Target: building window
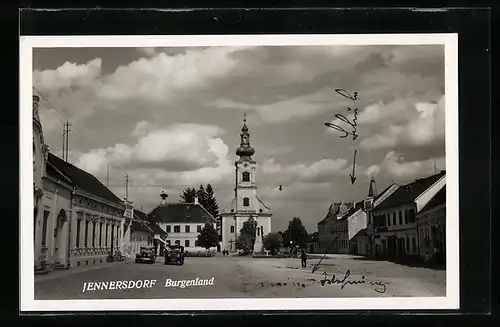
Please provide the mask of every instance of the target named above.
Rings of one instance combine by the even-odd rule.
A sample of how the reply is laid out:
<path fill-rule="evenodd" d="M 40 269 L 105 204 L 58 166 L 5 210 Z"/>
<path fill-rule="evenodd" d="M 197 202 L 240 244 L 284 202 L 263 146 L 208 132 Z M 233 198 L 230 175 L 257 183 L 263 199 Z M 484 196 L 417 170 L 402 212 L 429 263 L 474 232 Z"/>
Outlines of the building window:
<path fill-rule="evenodd" d="M 190 232 L 190 227 L 191 226 L 187 225 L 185 227 L 185 232 L 188 233 Z"/>
<path fill-rule="evenodd" d="M 402 215 L 403 214 L 402 211 L 399 211 L 399 224 L 401 225 L 403 224 L 403 220 Z M 405 223 L 407 224 L 408 222 L 406 219 Z"/>
<path fill-rule="evenodd" d="M 77 221 L 76 232 L 76 248 L 79 248 L 80 246 L 80 232 L 81 224 L 81 220 L 78 219 Z"/>
<path fill-rule="evenodd" d="M 245 207 L 249 206 L 249 198 L 243 198 L 243 206 L 245 206 Z"/>
<path fill-rule="evenodd" d="M 413 236 L 412 238 L 412 252 L 415 252 L 413 253 L 417 252 L 416 245 L 416 240 Z"/>
<path fill-rule="evenodd" d="M 250 173 L 248 172 L 243 172 L 242 177 L 243 175 L 243 180 L 241 181 L 245 182 L 249 182 L 250 180 Z"/>
<path fill-rule="evenodd" d="M 408 218 L 409 223 L 414 223 L 415 221 L 415 213 L 414 209 L 408 209 L 410 210 L 406 210 L 405 214 L 409 217 Z"/>
<path fill-rule="evenodd" d="M 108 245 L 108 228 L 109 224 L 106 224 L 105 231 L 105 247 L 109 246 Z"/>
<path fill-rule="evenodd" d="M 408 219 L 408 215 L 405 214 L 405 224 L 408 224 L 409 223 Z M 402 215 L 402 212 L 400 212 L 400 215 Z"/>
<path fill-rule="evenodd" d="M 387 226 L 391 226 L 391 219 L 389 214 L 387 214 Z"/>
<path fill-rule="evenodd" d="M 174 233 L 180 233 L 180 225 L 176 225 L 178 226 L 174 226 Z"/>
<path fill-rule="evenodd" d="M 234 233 L 235 231 L 235 226 L 230 226 L 230 233 Z"/>
<path fill-rule="evenodd" d="M 197 226 L 197 231 L 198 233 L 201 232 L 202 228 L 202 226 L 200 225 Z"/>
<path fill-rule="evenodd" d="M 406 251 L 409 252 L 410 252 L 410 239 L 408 238 L 406 238 Z"/>
<path fill-rule="evenodd" d="M 396 213 L 394 212 L 392 213 L 393 217 L 393 221 L 392 221 L 394 226 L 396 226 L 397 222 L 396 221 Z"/>
<path fill-rule="evenodd" d="M 190 247 L 190 241 L 189 240 L 185 240 L 185 247 Z"/>
<path fill-rule="evenodd" d="M 166 232 L 169 233 L 171 232 L 171 227 L 172 226 L 168 225 L 166 227 Z"/>
<path fill-rule="evenodd" d="M 45 210 L 44 213 L 42 229 L 42 246 L 46 246 L 47 234 L 47 230 L 48 220 L 50 213 L 50 211 Z"/>
<path fill-rule="evenodd" d="M 97 223 L 93 222 L 92 231 L 92 247 L 95 247 L 95 239 L 96 233 L 95 235 L 96 228 L 96 224 Z"/>
<path fill-rule="evenodd" d="M 180 245 L 180 240 L 175 240 L 175 245 Z"/>
<path fill-rule="evenodd" d="M 85 221 L 85 225 L 84 240 L 84 247 L 87 248 L 88 244 L 88 227 L 89 221 Z"/>
<path fill-rule="evenodd" d="M 195 240 L 195 247 L 199 247 L 199 243 L 198 240 Z"/>

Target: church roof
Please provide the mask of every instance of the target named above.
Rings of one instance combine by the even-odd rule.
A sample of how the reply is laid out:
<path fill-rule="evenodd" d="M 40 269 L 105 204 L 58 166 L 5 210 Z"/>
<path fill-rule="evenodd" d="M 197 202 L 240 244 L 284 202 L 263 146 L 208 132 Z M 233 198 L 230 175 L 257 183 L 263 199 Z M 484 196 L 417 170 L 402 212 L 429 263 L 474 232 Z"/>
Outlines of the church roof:
<path fill-rule="evenodd" d="M 93 175 L 69 163 L 49 152 L 48 155 L 48 162 L 59 171 L 58 174 L 62 173 L 65 176 L 71 180 L 71 184 L 80 188 L 88 193 L 117 204 L 123 204 L 123 201 L 104 185 Z"/>
<path fill-rule="evenodd" d="M 227 206 L 222 210 L 222 214 L 232 214 L 236 212 L 237 210 L 237 199 L 233 198 L 230 204 Z M 259 197 L 255 197 L 260 205 L 260 207 L 255 214 L 271 214 L 271 209 L 267 206 L 264 203 Z"/>
<path fill-rule="evenodd" d="M 162 204 L 157 207 L 148 215 L 150 218 L 154 218 L 154 222 L 159 223 L 197 223 L 216 222 L 215 218 L 206 210 L 200 204 L 186 203 L 170 203 L 166 204 Z"/>

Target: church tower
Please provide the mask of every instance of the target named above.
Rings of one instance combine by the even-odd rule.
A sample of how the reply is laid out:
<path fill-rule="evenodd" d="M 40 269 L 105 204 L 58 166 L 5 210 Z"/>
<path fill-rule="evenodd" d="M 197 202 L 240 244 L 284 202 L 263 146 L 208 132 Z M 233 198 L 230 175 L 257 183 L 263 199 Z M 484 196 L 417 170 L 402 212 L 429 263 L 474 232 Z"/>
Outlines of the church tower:
<path fill-rule="evenodd" d="M 222 244 L 223 248 L 232 252 L 236 251 L 235 243 L 245 222 L 250 220 L 257 224 L 255 236 L 254 252 L 258 252 L 262 250 L 262 245 L 263 237 L 271 232 L 271 210 L 257 197 L 256 162 L 252 157 L 256 151 L 251 145 L 250 140 L 250 135 L 245 114 L 240 136 L 240 144 L 236 151 L 236 155 L 239 157 L 235 162 L 235 195 L 231 204 L 222 211 Z"/>

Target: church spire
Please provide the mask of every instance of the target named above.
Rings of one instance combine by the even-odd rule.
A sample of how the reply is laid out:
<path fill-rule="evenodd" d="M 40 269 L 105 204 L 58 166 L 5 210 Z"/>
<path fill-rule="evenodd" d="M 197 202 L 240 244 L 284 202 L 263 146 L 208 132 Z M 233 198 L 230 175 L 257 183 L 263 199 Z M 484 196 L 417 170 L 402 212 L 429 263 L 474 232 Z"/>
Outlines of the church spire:
<path fill-rule="evenodd" d="M 374 176 L 372 174 L 370 184 L 369 186 L 368 197 L 372 197 L 372 198 L 377 196 L 378 195 L 377 192 L 375 180 Z"/>
<path fill-rule="evenodd" d="M 250 136 L 246 122 L 247 122 L 246 118 L 246 114 L 245 112 L 243 122 L 243 126 L 241 130 L 242 133 L 240 135 L 241 139 L 240 146 L 235 153 L 239 156 L 243 158 L 244 157 L 251 159 L 251 156 L 255 153 L 255 149 L 251 147 L 250 142 Z"/>

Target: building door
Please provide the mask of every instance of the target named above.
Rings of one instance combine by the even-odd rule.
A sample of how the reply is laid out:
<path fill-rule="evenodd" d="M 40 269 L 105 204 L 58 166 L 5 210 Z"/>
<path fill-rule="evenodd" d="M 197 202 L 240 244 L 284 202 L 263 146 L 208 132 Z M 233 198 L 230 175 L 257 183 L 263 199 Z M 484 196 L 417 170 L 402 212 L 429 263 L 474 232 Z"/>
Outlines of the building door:
<path fill-rule="evenodd" d="M 56 226 L 54 231 L 55 235 L 54 244 L 53 243 L 54 248 L 55 262 L 58 263 L 64 263 L 66 258 L 67 246 L 67 218 L 65 210 L 61 209 L 57 217 L 56 222 Z"/>

